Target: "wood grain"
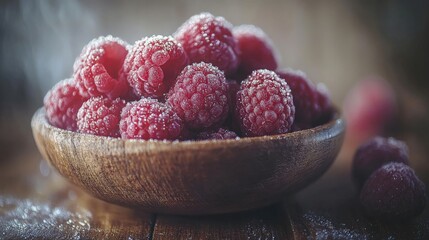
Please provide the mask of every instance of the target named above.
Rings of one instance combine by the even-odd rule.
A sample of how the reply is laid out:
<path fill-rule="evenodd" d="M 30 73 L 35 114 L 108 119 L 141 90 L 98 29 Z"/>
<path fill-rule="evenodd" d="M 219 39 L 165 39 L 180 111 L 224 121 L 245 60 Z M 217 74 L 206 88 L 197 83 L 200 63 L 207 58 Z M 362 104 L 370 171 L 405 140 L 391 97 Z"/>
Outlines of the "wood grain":
<path fill-rule="evenodd" d="M 184 214 L 214 214 L 240 211 L 268 205 L 312 182 L 325 172 L 338 154 L 343 140 L 344 124 L 340 117 L 324 125 L 312 129 L 280 135 L 217 141 L 187 141 L 181 142 L 126 140 L 102 137 L 65 131 L 51 126 L 47 123 L 43 110 L 38 110 L 35 115 L 32 122 L 33 133 L 37 144 L 41 152 L 60 173 L 72 182 L 101 199 L 126 206 L 139 208 L 150 212 Z"/>

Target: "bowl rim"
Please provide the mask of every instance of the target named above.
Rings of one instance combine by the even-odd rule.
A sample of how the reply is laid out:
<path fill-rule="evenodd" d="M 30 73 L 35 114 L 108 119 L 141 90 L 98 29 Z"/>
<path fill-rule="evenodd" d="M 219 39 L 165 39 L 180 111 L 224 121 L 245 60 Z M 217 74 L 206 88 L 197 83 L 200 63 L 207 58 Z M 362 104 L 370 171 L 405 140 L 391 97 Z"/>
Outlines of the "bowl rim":
<path fill-rule="evenodd" d="M 160 140 L 152 139 L 148 140 L 140 139 L 125 139 L 106 136 L 101 136 L 90 134 L 76 132 L 56 127 L 49 123 L 46 117 L 46 112 L 44 107 L 37 109 L 32 118 L 31 123 L 33 129 L 36 125 L 40 125 L 46 128 L 61 134 L 66 134 L 73 137 L 76 136 L 114 142 L 138 144 L 154 144 L 167 146 L 168 145 L 173 145 L 177 146 L 181 145 L 186 146 L 186 145 L 201 146 L 209 144 L 218 145 L 216 144 L 235 143 L 240 142 L 240 143 L 263 142 L 285 139 L 298 138 L 319 133 L 332 128 L 337 125 L 344 125 L 345 121 L 342 117 L 340 112 L 336 107 L 330 121 L 312 128 L 291 132 L 280 134 L 246 137 L 240 137 L 232 139 L 224 139 L 220 140 L 216 139 L 198 140 Z"/>

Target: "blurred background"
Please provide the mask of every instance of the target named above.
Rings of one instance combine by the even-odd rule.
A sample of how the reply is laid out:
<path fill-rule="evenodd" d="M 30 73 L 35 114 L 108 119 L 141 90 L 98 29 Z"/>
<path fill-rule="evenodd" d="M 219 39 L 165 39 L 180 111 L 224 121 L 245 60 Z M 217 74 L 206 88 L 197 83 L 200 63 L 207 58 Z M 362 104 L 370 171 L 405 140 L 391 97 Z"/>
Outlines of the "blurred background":
<path fill-rule="evenodd" d="M 387 1 L 303 1 L 299 0 L 293 1 L 240 1 L 236 0 L 214 1 L 100 1 L 18 1 L 6 0 L 0 2 L 0 145 L 1 157 L 5 158 L 18 151 L 35 150 L 30 127 L 31 116 L 42 104 L 44 95 L 56 82 L 71 76 L 73 63 L 84 45 L 92 39 L 101 35 L 111 35 L 119 37 L 130 43 L 149 35 L 159 34 L 166 35 L 171 34 L 190 16 L 204 11 L 223 16 L 234 25 L 253 24 L 262 28 L 272 39 L 281 56 L 280 66 L 301 69 L 315 82 L 324 82 L 330 90 L 334 103 L 341 108 L 351 89 L 361 81 L 375 76 L 385 79 L 394 90 L 399 114 L 395 126 L 401 129 L 400 133 L 394 130 L 392 134 L 408 133 L 410 141 L 420 141 L 428 145 L 428 124 L 429 54 L 427 45 L 429 41 L 429 2 L 424 0 L 406 1 L 397 0 Z"/>

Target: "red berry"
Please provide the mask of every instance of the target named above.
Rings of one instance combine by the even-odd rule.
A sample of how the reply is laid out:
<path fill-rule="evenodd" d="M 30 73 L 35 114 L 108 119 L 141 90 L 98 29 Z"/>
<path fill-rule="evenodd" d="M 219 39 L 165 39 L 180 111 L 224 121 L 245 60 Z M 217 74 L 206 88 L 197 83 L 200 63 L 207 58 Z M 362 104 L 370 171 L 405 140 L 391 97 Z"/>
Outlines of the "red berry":
<path fill-rule="evenodd" d="M 83 103 L 77 114 L 77 119 L 78 131 L 82 133 L 86 133 L 100 136 L 119 137 L 119 126 L 120 116 L 122 109 L 125 105 L 125 101 L 118 98 L 114 100 L 104 97 L 93 97 Z"/>
<path fill-rule="evenodd" d="M 177 40 L 181 43 L 192 63 L 204 62 L 211 63 L 216 66 L 221 70 L 225 71 L 226 74 L 234 72 L 237 68 L 239 63 L 238 53 L 239 53 L 238 47 L 236 39 L 232 35 L 232 25 L 222 17 L 215 17 L 209 13 L 201 13 L 201 14 L 193 16 L 189 19 L 178 29 L 174 35 Z"/>
<path fill-rule="evenodd" d="M 388 163 L 377 170 L 369 177 L 362 189 L 360 196 L 360 200 L 366 214 L 372 217 L 381 218 L 389 221 L 404 220 L 414 217 L 420 214 L 425 207 L 427 199 L 423 182 L 420 181 L 413 170 L 403 163 Z"/>
<path fill-rule="evenodd" d="M 326 90 L 322 85 L 314 85 L 306 76 L 303 72 L 287 69 L 276 72 L 280 77 L 286 80 L 292 92 L 296 112 L 294 125 L 294 129 L 298 129 L 300 130 L 310 128 L 321 124 L 327 121 L 332 114 L 332 105 Z"/>
<path fill-rule="evenodd" d="M 195 63 L 186 67 L 177 78 L 177 82 L 171 90 L 168 96 L 167 101 L 177 113 L 184 121 L 188 128 L 193 129 L 203 129 L 212 127 L 215 125 L 219 125 L 226 119 L 228 112 L 228 89 L 224 73 L 209 63 Z"/>
<path fill-rule="evenodd" d="M 347 123 L 346 136 L 349 141 L 353 142 L 360 143 L 374 136 L 385 134 L 388 129 L 394 121 L 396 107 L 395 95 L 393 90 L 389 83 L 381 79 L 372 77 L 358 83 L 351 91 L 346 98 L 343 108 L 344 115 Z"/>
<path fill-rule="evenodd" d="M 77 85 L 80 91 L 81 95 L 88 97 L 102 96 L 106 96 L 112 99 L 119 97 L 123 97 L 127 96 L 129 88 L 127 82 L 119 79 L 119 72 L 122 66 L 127 53 L 127 43 L 118 38 L 115 38 L 111 36 L 103 37 L 104 36 L 94 39 L 85 46 L 81 54 L 76 60 L 74 64 L 74 77 L 77 81 Z"/>
<path fill-rule="evenodd" d="M 408 164 L 408 149 L 405 143 L 401 141 L 397 140 L 393 138 L 388 138 L 376 137 L 360 146 L 356 152 L 353 162 L 352 166 L 352 170 L 353 176 L 358 184 L 362 186 L 366 180 L 372 173 L 383 165 L 390 162 L 397 162 L 401 163 Z"/>
<path fill-rule="evenodd" d="M 128 103 L 124 108 L 121 115 L 120 130 L 122 138 L 129 139 L 143 139 L 147 140 L 151 139 L 162 140 L 166 139 L 169 140 L 174 140 L 180 138 L 183 128 L 183 123 L 179 116 L 175 113 L 173 109 L 165 104 L 153 99 L 142 98 L 141 100 Z"/>
<path fill-rule="evenodd" d="M 141 97 L 146 97 L 161 98 L 170 88 L 174 83 L 178 74 L 188 64 L 188 58 L 181 45 L 172 37 L 166 37 L 158 35 L 158 36 L 147 37 L 135 43 L 127 56 L 123 66 L 123 75 L 127 80 L 133 89 L 135 94 Z"/>
<path fill-rule="evenodd" d="M 200 140 L 219 140 L 230 139 L 234 139 L 238 137 L 236 133 L 232 131 L 222 128 L 220 128 L 214 131 L 210 131 L 202 132 L 197 135 L 197 139 Z"/>
<path fill-rule="evenodd" d="M 66 79 L 56 84 L 46 95 L 44 99 L 44 105 L 48 121 L 54 126 L 60 128 L 72 131 L 77 131 L 77 113 L 82 104 L 86 98 L 82 97 L 79 92 L 73 79 Z"/>
<path fill-rule="evenodd" d="M 285 133 L 290 131 L 295 115 L 295 108 L 293 103 L 293 99 L 291 91 L 287 83 L 274 72 L 267 70 L 255 70 L 246 80 L 241 83 L 241 87 L 237 94 L 236 112 L 236 119 L 240 125 L 242 133 L 246 136 L 259 136 Z"/>
<path fill-rule="evenodd" d="M 273 45 L 271 41 L 265 33 L 259 28 L 253 25 L 242 25 L 233 28 L 233 36 L 237 39 L 240 52 L 239 56 L 240 60 L 239 69 L 240 72 L 245 75 L 249 75 L 253 70 L 262 69 L 275 70 L 277 69 L 278 55 L 274 49 Z"/>

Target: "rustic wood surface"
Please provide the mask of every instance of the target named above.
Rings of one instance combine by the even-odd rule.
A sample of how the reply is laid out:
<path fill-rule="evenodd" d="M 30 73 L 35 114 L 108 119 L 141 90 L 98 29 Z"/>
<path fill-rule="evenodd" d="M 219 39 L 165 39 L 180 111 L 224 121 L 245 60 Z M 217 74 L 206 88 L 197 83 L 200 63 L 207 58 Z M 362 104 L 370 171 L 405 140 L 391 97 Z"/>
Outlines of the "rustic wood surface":
<path fill-rule="evenodd" d="M 136 207 L 149 212 L 192 215 L 230 213 L 268 205 L 312 182 L 323 174 L 332 163 L 339 151 L 343 141 L 344 125 L 342 118 L 335 119 L 326 124 L 312 129 L 280 135 L 217 141 L 193 141 L 175 142 L 127 140 L 103 137 L 66 131 L 53 127 L 47 123 L 43 109 L 36 112 L 32 122 L 33 133 L 37 144 L 43 155 L 64 177 L 94 195 L 106 201 L 130 207 Z"/>
<path fill-rule="evenodd" d="M 151 214 L 114 205 L 94 198 L 68 182 L 47 164 L 34 145 L 21 149 L 17 148 L 0 160 L 0 239 L 180 239 L 429 239 L 429 212 L 427 207 L 422 215 L 410 222 L 393 224 L 370 219 L 363 215 L 356 197 L 357 192 L 350 178 L 350 161 L 355 147 L 346 144 L 330 169 L 317 181 L 295 195 L 268 207 L 246 212 L 213 216 L 196 216 L 192 217 L 157 214 Z M 427 143 L 416 138 L 414 134 L 405 133 L 399 136 L 409 144 L 412 164 L 421 179 L 429 186 L 429 168 Z"/>

